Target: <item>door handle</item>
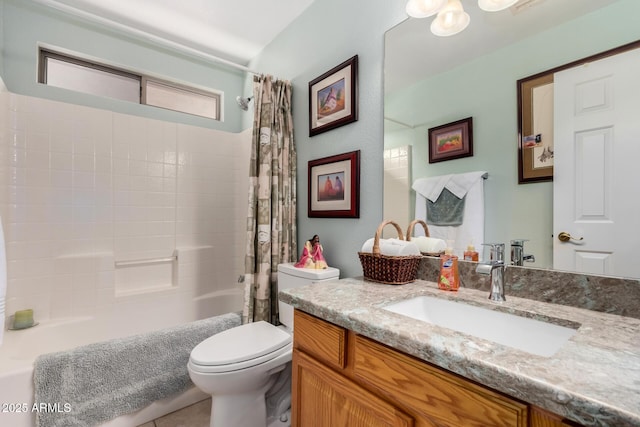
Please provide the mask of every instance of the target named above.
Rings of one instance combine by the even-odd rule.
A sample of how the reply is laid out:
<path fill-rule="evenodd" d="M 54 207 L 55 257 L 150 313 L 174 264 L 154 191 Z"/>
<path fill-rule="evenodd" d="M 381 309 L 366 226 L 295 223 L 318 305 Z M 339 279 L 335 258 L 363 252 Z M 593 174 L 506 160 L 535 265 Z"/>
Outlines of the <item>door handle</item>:
<path fill-rule="evenodd" d="M 577 238 L 571 236 L 570 233 L 566 232 L 560 232 L 558 235 L 558 239 L 562 242 L 567 242 L 571 240 L 580 241 L 584 240 L 583 239 L 583 237 Z"/>

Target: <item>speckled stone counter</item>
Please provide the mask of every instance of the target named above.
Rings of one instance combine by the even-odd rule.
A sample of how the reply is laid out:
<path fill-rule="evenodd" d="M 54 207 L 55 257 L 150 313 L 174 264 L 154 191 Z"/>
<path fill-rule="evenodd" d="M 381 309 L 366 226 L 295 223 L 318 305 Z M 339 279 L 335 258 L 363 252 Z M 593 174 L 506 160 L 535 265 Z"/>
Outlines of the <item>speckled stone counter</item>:
<path fill-rule="evenodd" d="M 601 276 L 559 271 L 555 270 L 513 266 L 508 265 L 505 272 L 505 294 L 517 297 L 558 304 L 630 317 L 640 319 L 640 280 L 636 279 Z M 490 277 L 475 273 L 476 263 L 460 260 L 459 265 L 462 287 L 484 290 L 488 292 L 490 288 Z M 423 257 L 418 270 L 417 278 L 428 281 L 436 281 L 439 276 L 440 259 L 433 257 Z"/>
<path fill-rule="evenodd" d="M 463 288 L 456 293 L 439 291 L 435 283 L 421 280 L 405 285 L 382 285 L 358 279 L 343 279 L 279 292 L 279 298 L 301 310 L 343 327 L 497 390 L 588 426 L 640 426 L 640 323 L 639 319 L 510 296 L 502 303 L 488 302 L 486 291 Z M 383 305 L 421 295 L 463 301 L 470 304 L 568 325 L 576 323 L 580 325 L 576 333 L 560 350 L 550 357 L 538 356 L 381 309 Z"/>

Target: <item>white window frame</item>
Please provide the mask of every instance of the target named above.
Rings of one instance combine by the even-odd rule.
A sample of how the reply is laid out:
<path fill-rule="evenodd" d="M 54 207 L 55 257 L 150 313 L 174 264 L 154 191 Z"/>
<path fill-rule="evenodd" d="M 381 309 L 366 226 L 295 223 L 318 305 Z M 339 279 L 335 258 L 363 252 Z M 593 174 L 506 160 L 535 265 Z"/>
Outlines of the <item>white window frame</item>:
<path fill-rule="evenodd" d="M 53 50 L 48 48 L 40 47 L 38 70 L 38 83 L 47 84 L 48 75 L 47 63 L 49 58 L 69 63 L 77 66 L 125 77 L 139 81 L 138 103 L 188 114 L 212 119 L 218 121 L 222 121 L 222 109 L 223 93 L 219 91 L 201 89 L 189 85 L 176 83 L 171 81 L 115 67 Z M 147 87 L 149 83 L 161 86 L 166 91 L 175 91 L 176 100 L 191 96 L 199 100 L 200 104 L 207 103 L 206 108 L 181 108 L 179 104 L 172 105 L 166 102 L 162 105 L 158 103 L 147 103 Z"/>

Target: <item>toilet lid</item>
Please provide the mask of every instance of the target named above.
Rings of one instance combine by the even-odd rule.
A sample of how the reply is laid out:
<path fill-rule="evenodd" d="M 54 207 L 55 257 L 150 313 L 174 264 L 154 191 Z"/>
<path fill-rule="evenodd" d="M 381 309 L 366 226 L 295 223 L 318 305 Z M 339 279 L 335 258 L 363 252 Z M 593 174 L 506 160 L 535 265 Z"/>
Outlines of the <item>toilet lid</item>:
<path fill-rule="evenodd" d="M 190 359 L 193 364 L 204 366 L 219 366 L 240 363 L 251 359 L 255 359 L 286 347 L 292 340 L 291 334 L 265 321 L 260 321 L 235 327 L 216 334 L 197 345 L 191 352 Z"/>

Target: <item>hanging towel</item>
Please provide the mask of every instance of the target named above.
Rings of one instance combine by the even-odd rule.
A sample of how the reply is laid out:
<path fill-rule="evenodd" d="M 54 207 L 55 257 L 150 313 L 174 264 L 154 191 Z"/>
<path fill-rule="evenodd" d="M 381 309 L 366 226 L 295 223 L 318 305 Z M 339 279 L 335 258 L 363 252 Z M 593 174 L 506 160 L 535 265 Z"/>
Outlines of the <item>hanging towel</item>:
<path fill-rule="evenodd" d="M 415 218 L 424 220 L 428 224 L 431 237 L 454 242 L 454 252 L 461 256 L 467 245 L 471 242 L 478 245 L 484 242 L 484 205 L 483 182 L 488 176 L 487 171 L 476 171 L 460 174 L 454 174 L 418 179 L 413 183 L 412 188 L 416 191 Z M 430 223 L 427 216 L 427 200 L 436 201 L 445 188 L 457 197 L 465 200 L 462 225 L 456 226 L 447 225 L 443 226 Z M 416 227 L 415 234 L 420 236 L 425 233 Z"/>
<path fill-rule="evenodd" d="M 460 174 L 451 174 L 433 177 L 421 178 L 414 181 L 412 188 L 418 193 L 432 202 L 436 202 L 442 191 L 446 188 L 452 193 L 459 198 L 463 198 L 470 189 L 477 183 L 480 178 L 487 178 L 489 174 L 485 171 L 477 171 Z"/>
<path fill-rule="evenodd" d="M 432 225 L 445 226 L 460 226 L 463 222 L 465 201 L 466 195 L 461 198 L 458 197 L 447 188 L 444 188 L 435 202 L 432 201 L 427 198 L 426 202 L 427 204 L 427 223 Z"/>
<path fill-rule="evenodd" d="M 444 188 L 450 181 L 453 175 L 444 175 L 440 176 L 425 178 L 421 178 L 415 181 L 412 187 L 415 191 L 423 195 L 424 197 L 433 202 L 436 202 Z"/>

